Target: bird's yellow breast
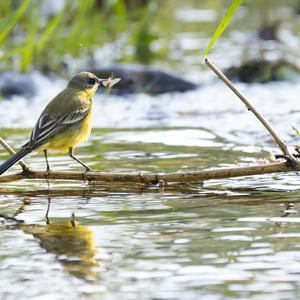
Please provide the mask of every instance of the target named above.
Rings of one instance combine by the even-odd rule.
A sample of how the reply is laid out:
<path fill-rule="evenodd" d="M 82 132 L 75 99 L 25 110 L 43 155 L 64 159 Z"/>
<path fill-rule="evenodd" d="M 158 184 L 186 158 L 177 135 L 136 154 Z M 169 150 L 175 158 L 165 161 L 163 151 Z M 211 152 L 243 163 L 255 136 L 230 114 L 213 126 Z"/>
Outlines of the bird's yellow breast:
<path fill-rule="evenodd" d="M 48 149 L 57 151 L 62 152 L 66 152 L 68 151 L 70 147 L 74 148 L 86 140 L 87 140 L 90 135 L 91 131 L 92 123 L 92 108 L 91 108 L 87 116 L 78 124 L 76 126 L 69 129 L 53 137 L 47 144 L 42 146 L 43 149 Z"/>

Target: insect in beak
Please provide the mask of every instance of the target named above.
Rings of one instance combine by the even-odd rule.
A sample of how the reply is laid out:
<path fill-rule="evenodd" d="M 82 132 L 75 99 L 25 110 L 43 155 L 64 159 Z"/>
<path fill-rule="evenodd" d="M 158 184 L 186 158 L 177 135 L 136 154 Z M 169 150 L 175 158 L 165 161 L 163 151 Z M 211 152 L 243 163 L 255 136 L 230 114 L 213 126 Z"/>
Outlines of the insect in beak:
<path fill-rule="evenodd" d="M 107 79 L 99 79 L 98 77 L 98 83 L 102 83 L 103 86 L 109 88 L 110 88 L 116 84 L 122 79 L 120 78 L 114 78 L 110 77 Z"/>

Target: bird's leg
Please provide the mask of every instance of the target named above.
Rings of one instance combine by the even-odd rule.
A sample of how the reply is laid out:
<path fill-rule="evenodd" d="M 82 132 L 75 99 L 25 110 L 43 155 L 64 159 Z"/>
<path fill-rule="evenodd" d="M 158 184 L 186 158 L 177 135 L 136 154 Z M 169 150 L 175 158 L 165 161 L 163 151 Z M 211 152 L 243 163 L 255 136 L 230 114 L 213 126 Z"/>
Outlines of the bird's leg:
<path fill-rule="evenodd" d="M 46 167 L 47 165 L 45 175 L 47 183 L 48 183 L 48 187 L 50 185 L 48 177 L 50 172 L 50 167 L 48 159 L 48 156 L 47 149 L 44 149 L 43 152 L 44 152 L 44 156 L 46 161 Z"/>
<path fill-rule="evenodd" d="M 86 165 L 80 160 L 76 157 L 74 156 L 74 152 L 73 147 L 70 147 L 69 150 L 69 156 L 76 161 L 82 165 L 86 170 L 86 172 L 91 171 L 93 170 Z"/>
<path fill-rule="evenodd" d="M 44 156 L 46 161 L 46 167 L 47 165 L 46 169 L 46 173 L 49 174 L 50 170 L 50 164 L 49 166 L 48 156 L 47 149 L 44 149 L 43 152 L 44 152 Z"/>

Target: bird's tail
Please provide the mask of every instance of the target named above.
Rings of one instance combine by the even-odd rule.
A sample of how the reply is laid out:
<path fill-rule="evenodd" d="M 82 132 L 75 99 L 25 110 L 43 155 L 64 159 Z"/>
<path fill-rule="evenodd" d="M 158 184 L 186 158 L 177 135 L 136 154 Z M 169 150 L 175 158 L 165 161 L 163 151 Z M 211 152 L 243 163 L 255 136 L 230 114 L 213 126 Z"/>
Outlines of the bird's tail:
<path fill-rule="evenodd" d="M 11 157 L 11 158 L 6 161 L 1 165 L 0 166 L 0 175 L 2 174 L 12 166 L 20 160 L 25 156 L 33 150 L 26 147 L 24 148 L 23 148 L 18 152 Z"/>

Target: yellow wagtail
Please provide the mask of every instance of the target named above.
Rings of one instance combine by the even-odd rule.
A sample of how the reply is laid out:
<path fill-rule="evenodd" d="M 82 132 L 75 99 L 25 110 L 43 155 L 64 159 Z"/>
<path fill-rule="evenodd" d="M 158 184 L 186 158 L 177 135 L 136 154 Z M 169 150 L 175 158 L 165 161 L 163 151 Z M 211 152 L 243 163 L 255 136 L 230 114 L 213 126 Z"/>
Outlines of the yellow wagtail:
<path fill-rule="evenodd" d="M 69 156 L 85 167 L 87 172 L 92 170 L 80 160 L 74 156 L 74 148 L 84 141 L 90 136 L 92 119 L 92 98 L 101 82 L 105 86 L 111 86 L 121 79 L 110 80 L 112 79 L 100 79 L 90 72 L 80 72 L 71 78 L 66 88 L 61 92 L 51 101 L 48 104 L 40 116 L 35 126 L 32 131 L 29 142 L 22 146 L 21 150 L 14 155 L 0 166 L 0 175 L 33 150 L 43 150 L 45 156 L 47 167 L 47 174 L 50 170 L 47 153 L 48 149 L 63 152 L 68 152 Z"/>

